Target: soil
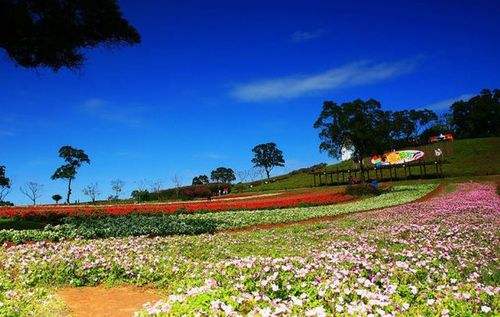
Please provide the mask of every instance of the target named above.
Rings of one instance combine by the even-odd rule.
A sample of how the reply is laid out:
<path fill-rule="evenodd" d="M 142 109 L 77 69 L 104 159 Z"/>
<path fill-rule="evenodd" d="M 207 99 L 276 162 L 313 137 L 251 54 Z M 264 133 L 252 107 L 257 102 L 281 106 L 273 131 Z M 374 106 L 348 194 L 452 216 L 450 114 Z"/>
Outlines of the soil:
<path fill-rule="evenodd" d="M 65 302 L 69 309 L 69 316 L 76 317 L 116 317 L 133 316 L 134 312 L 142 308 L 142 305 L 147 302 L 153 302 L 160 299 L 154 289 L 128 286 L 124 286 L 109 288 L 101 286 L 95 287 L 68 287 L 59 289 L 57 295 Z"/>

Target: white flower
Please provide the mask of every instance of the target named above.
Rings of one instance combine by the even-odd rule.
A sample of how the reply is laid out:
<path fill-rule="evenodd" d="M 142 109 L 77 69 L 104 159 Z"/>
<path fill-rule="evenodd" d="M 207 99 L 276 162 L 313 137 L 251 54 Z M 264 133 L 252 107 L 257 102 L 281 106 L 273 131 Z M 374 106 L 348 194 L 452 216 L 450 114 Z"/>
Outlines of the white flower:
<path fill-rule="evenodd" d="M 485 305 L 481 306 L 481 310 L 483 313 L 487 313 L 491 311 L 491 308 L 487 306 L 483 306 Z"/>
<path fill-rule="evenodd" d="M 405 302 L 402 306 L 402 308 L 404 311 L 408 309 L 410 306 L 410 304 Z"/>
<path fill-rule="evenodd" d="M 276 292 L 277 291 L 279 290 L 279 286 L 275 284 L 271 284 L 273 285 L 271 286 L 272 290 Z"/>
<path fill-rule="evenodd" d="M 435 300 L 433 299 L 428 299 L 427 302 L 428 305 L 433 305 L 435 302 Z"/>
<path fill-rule="evenodd" d="M 305 313 L 306 316 L 309 317 L 325 317 L 326 315 L 326 313 L 323 307 L 321 306 L 315 308 L 307 310 Z"/>

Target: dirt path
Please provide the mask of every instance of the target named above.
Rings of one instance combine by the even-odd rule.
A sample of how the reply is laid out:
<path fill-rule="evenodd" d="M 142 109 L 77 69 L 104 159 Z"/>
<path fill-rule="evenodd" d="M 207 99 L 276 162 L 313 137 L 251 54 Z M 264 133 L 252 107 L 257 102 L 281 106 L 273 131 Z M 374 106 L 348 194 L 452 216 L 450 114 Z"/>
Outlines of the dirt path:
<path fill-rule="evenodd" d="M 140 309 L 144 303 L 158 300 L 160 298 L 154 289 L 127 286 L 123 286 L 111 288 L 107 288 L 102 286 L 97 287 L 82 287 L 76 288 L 72 287 L 62 288 L 58 290 L 57 294 L 66 304 L 70 311 L 70 316 L 75 317 L 128 317 L 132 316 L 134 312 Z"/>

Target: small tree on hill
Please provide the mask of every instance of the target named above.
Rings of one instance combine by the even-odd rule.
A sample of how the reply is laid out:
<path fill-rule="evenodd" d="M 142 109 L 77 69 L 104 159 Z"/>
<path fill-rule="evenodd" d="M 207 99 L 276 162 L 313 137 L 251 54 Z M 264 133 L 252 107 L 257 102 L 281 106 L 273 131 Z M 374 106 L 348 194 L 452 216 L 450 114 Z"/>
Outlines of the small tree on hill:
<path fill-rule="evenodd" d="M 254 157 L 251 162 L 254 163 L 254 167 L 259 167 L 264 169 L 268 180 L 270 179 L 270 173 L 274 167 L 280 166 L 284 166 L 285 164 L 282 151 L 277 148 L 276 144 L 271 142 L 271 143 L 260 144 L 254 147 L 251 151 L 254 153 Z"/>
<path fill-rule="evenodd" d="M 76 176 L 78 168 L 84 163 L 90 164 L 90 160 L 83 150 L 74 148 L 70 146 L 62 146 L 59 151 L 59 155 L 67 164 L 63 165 L 56 169 L 54 173 L 51 177 L 52 180 L 61 179 L 68 179 L 68 187 L 66 203 L 70 204 L 71 186 L 72 180 L 74 180 Z"/>
<path fill-rule="evenodd" d="M 212 171 L 211 174 L 211 178 L 214 182 L 223 183 L 229 183 L 229 184 L 236 179 L 234 172 L 231 168 L 219 167 L 218 168 Z"/>
<path fill-rule="evenodd" d="M 207 175 L 201 175 L 194 177 L 192 181 L 192 185 L 202 185 L 209 184 L 209 179 Z"/>
<path fill-rule="evenodd" d="M 53 196 L 52 194 L 52 198 L 56 203 L 57 205 L 58 203 L 62 198 L 62 196 L 58 194 L 54 194 Z"/>
<path fill-rule="evenodd" d="M 27 197 L 32 201 L 33 205 L 37 205 L 36 204 L 37 199 L 41 197 L 41 192 L 43 187 L 44 186 L 35 182 L 28 182 L 28 183 L 21 187 L 20 186 L 20 191 Z"/>
<path fill-rule="evenodd" d="M 118 199 L 120 194 L 122 191 L 125 184 L 125 182 L 119 179 L 114 179 L 116 180 L 112 180 L 111 183 L 112 190 L 114 193 L 114 199 Z"/>
<path fill-rule="evenodd" d="M 88 196 L 91 199 L 92 203 L 95 203 L 96 199 L 100 194 L 100 192 L 98 188 L 98 184 L 97 183 L 93 183 L 84 187 L 82 191 L 84 195 Z"/>

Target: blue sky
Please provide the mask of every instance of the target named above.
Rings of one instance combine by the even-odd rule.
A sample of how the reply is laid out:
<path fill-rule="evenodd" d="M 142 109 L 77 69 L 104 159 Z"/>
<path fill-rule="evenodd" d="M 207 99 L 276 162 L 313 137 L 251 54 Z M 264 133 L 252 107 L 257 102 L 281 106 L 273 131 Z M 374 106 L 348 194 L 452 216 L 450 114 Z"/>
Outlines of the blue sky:
<path fill-rule="evenodd" d="M 119 178 L 126 182 L 127 195 L 141 181 L 162 180 L 165 187 L 170 186 L 172 176 L 178 174 L 187 185 L 196 174 L 208 173 L 217 166 L 229 166 L 236 170 L 251 169 L 251 149 L 255 144 L 273 141 L 283 150 L 287 165 L 276 173 L 333 160 L 318 151 L 319 138 L 312 127 L 324 100 L 345 101 L 357 98 L 374 98 L 380 100 L 386 109 L 397 109 L 428 106 L 442 112 L 451 101 L 477 93 L 483 88 L 498 88 L 500 83 L 499 71 L 500 5 L 497 1 L 289 1 L 143 1 L 121 0 L 123 14 L 142 34 L 142 43 L 136 46 L 112 49 L 99 48 L 88 52 L 84 68 L 80 71 L 27 70 L 14 66 L 2 52 L 0 59 L 0 164 L 6 165 L 14 184 L 8 199 L 17 203 L 27 203 L 18 188 L 29 180 L 44 184 L 44 201 L 49 201 L 53 193 L 65 194 L 65 182 L 50 180 L 50 174 L 62 163 L 56 153 L 60 146 L 68 144 L 85 150 L 91 158 L 91 165 L 80 168 L 74 187 L 74 199 L 85 200 L 80 189 L 91 182 L 98 182 L 104 198 L 110 193 L 110 179 Z"/>

